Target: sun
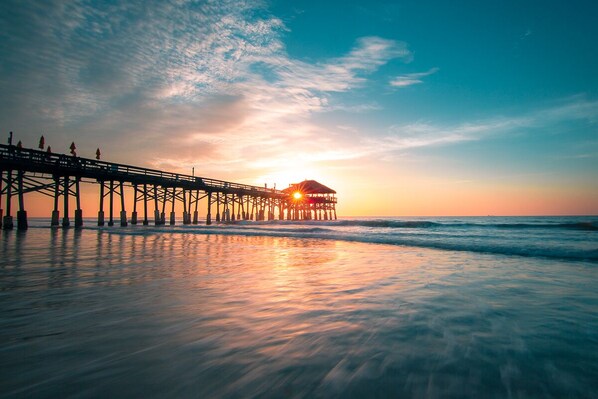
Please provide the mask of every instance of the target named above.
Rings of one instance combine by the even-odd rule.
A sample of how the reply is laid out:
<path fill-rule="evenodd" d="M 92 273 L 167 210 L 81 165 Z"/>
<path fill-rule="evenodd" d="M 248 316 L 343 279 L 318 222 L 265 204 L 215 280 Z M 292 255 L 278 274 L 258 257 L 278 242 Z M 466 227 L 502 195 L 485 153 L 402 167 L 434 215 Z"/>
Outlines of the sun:
<path fill-rule="evenodd" d="M 295 192 L 293 195 L 294 199 L 297 200 L 301 199 L 302 198 L 302 194 L 299 192 Z"/>

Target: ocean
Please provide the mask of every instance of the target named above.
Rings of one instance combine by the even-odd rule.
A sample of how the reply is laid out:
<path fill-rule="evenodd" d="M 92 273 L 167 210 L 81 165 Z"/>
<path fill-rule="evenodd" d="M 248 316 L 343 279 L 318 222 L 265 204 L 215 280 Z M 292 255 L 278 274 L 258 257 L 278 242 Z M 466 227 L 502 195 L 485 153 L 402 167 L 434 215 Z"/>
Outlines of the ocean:
<path fill-rule="evenodd" d="M 29 231 L 2 231 L 0 249 L 0 398 L 75 398 L 104 397 L 141 398 L 479 398 L 598 398 L 598 217 L 450 217 L 444 218 L 346 218 L 336 221 L 290 222 L 242 222 L 226 225 L 151 226 L 95 227 L 93 220 L 86 220 L 83 230 L 51 228 L 47 219 L 31 219 Z"/>

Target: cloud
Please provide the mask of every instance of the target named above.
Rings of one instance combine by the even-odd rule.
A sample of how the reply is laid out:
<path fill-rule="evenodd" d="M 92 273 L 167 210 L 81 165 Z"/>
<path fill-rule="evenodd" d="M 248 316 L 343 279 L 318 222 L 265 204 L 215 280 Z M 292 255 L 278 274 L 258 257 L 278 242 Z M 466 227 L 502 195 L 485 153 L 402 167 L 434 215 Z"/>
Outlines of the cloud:
<path fill-rule="evenodd" d="M 336 120 L 329 125 L 319 124 L 315 115 L 329 111 L 364 112 L 380 109 L 378 103 L 343 104 L 342 94 L 366 88 L 373 74 L 392 60 L 408 62 L 414 57 L 405 43 L 373 36 L 357 38 L 351 47 L 341 53 L 312 63 L 289 56 L 282 40 L 289 29 L 260 2 L 224 0 L 199 2 L 188 0 L 153 2 L 101 2 L 86 0 L 7 1 L 0 4 L 0 131 L 13 130 L 26 145 L 34 146 L 42 133 L 54 150 L 68 152 L 68 144 L 75 140 L 81 156 L 92 156 L 98 146 L 105 160 L 187 171 L 194 165 L 198 174 L 255 183 L 255 176 L 281 176 L 292 171 L 303 178 L 309 168 L 355 164 L 355 159 L 376 159 L 419 148 L 457 144 L 571 120 L 598 120 L 597 104 L 579 97 L 521 116 L 492 118 L 447 125 L 438 120 L 394 125 L 382 132 L 349 125 L 350 121 Z M 423 82 L 424 78 L 438 71 L 437 67 L 427 71 L 399 76 L 390 82 L 396 88 Z"/>
<path fill-rule="evenodd" d="M 367 146 L 373 148 L 382 148 L 385 152 L 392 151 L 399 151 L 425 147 L 455 144 L 461 142 L 476 141 L 498 136 L 517 132 L 521 134 L 526 132 L 532 134 L 536 130 L 558 125 L 559 123 L 584 120 L 594 124 L 598 117 L 598 101 L 590 101 L 580 97 L 574 97 L 566 100 L 560 104 L 533 111 L 523 115 L 508 117 L 496 117 L 453 125 L 444 125 L 421 122 L 390 126 L 386 135 L 380 138 L 366 139 Z"/>
<path fill-rule="evenodd" d="M 263 2 L 229 0 L 200 2 L 180 0 L 147 3 L 142 1 L 110 2 L 48 0 L 44 2 L 7 0 L 0 5 L 0 18 L 2 41 L 0 48 L 0 92 L 0 118 L 3 130 L 13 130 L 25 141 L 35 142 L 42 132 L 50 141 L 69 143 L 75 138 L 80 149 L 100 146 L 107 159 L 151 165 L 184 165 L 201 160 L 210 173 L 229 173 L 249 159 L 260 159 L 282 154 L 309 154 L 320 144 L 330 145 L 326 131 L 311 121 L 313 113 L 340 109 L 369 110 L 371 105 L 348 107 L 331 100 L 333 95 L 366 86 L 367 76 L 392 59 L 410 60 L 411 54 L 405 43 L 372 36 L 359 38 L 346 54 L 312 63 L 292 58 L 287 54 L 282 39 L 287 29 L 283 22 L 271 14 Z"/>
<path fill-rule="evenodd" d="M 329 111 L 341 111 L 351 113 L 364 113 L 372 111 L 381 110 L 384 108 L 380 105 L 375 103 L 366 103 L 362 104 L 349 105 L 345 104 L 330 105 L 328 108 Z"/>
<path fill-rule="evenodd" d="M 440 69 L 435 67 L 425 72 L 407 74 L 399 76 L 395 78 L 390 81 L 390 85 L 393 87 L 398 87 L 400 88 L 422 83 L 423 83 L 422 78 L 436 73 Z"/>

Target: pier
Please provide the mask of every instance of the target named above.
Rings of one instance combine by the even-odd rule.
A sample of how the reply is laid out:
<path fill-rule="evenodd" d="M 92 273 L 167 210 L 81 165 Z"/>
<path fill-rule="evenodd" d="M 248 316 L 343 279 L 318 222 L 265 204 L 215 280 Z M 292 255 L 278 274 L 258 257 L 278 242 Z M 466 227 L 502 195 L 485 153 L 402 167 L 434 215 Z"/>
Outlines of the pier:
<path fill-rule="evenodd" d="M 278 190 L 203 177 L 175 173 L 69 155 L 54 153 L 12 145 L 0 145 L 0 225 L 5 230 L 14 229 L 13 198 L 17 196 L 16 227 L 24 231 L 28 226 L 24 194 L 38 192 L 52 198 L 51 226 L 70 227 L 72 216 L 75 228 L 83 226 L 83 210 L 81 206 L 81 184 L 95 184 L 98 188 L 98 203 L 97 226 L 113 226 L 115 222 L 122 226 L 142 224 L 147 226 L 151 221 L 155 225 L 175 224 L 175 204 L 183 209 L 183 224 L 199 224 L 199 204 L 202 199 L 206 209 L 205 224 L 233 222 L 243 220 L 336 220 L 336 192 L 312 180 L 293 185 L 284 190 Z M 76 208 L 71 216 L 69 208 L 72 197 Z M 133 188 L 128 204 L 125 200 L 125 193 Z M 132 200 L 132 211 L 129 218 L 126 208 Z"/>

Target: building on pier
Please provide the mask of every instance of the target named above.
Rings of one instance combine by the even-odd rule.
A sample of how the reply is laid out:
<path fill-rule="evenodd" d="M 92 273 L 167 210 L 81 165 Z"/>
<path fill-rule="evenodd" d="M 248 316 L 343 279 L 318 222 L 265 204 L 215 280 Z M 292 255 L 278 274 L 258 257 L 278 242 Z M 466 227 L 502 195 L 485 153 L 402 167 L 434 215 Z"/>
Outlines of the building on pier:
<path fill-rule="evenodd" d="M 282 191 L 289 196 L 290 208 L 292 216 L 287 218 L 297 220 L 336 220 L 337 218 L 335 206 L 337 202 L 336 195 L 336 191 L 314 180 L 304 180 L 303 182 L 292 184 L 287 188 Z"/>

